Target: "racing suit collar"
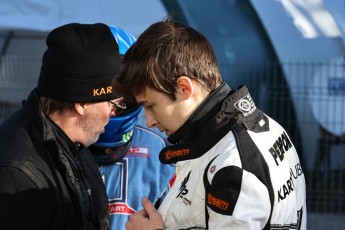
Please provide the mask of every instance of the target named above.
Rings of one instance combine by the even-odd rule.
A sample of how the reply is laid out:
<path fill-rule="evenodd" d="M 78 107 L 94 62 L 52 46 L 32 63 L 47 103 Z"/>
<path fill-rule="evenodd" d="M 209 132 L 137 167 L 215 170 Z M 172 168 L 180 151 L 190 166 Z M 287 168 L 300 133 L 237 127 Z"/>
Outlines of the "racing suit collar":
<path fill-rule="evenodd" d="M 224 81 L 220 86 L 213 90 L 200 106 L 194 112 L 191 116 L 175 133 L 168 137 L 168 141 L 173 144 L 179 143 L 180 144 L 188 140 L 194 139 L 194 137 L 202 126 L 205 123 L 217 114 L 221 108 L 222 102 L 230 92 L 231 90 L 230 86 Z"/>
<path fill-rule="evenodd" d="M 203 155 L 208 151 L 231 130 L 238 126 L 243 126 L 247 129 L 255 132 L 268 130 L 268 122 L 267 118 L 261 111 L 257 109 L 249 94 L 248 89 L 244 86 L 242 86 L 236 91 L 231 90 L 227 85 L 221 87 L 214 92 L 205 102 L 191 118 L 180 130 L 171 137 L 176 141 L 174 145 L 170 145 L 162 149 L 159 155 L 160 161 L 165 164 L 175 163 L 186 160 L 195 159 Z M 202 124 L 201 124 L 193 130 L 190 129 L 193 119 L 203 114 L 207 117 Z M 208 113 L 205 115 L 205 110 L 201 109 L 210 102 L 211 108 L 210 113 L 217 113 L 211 117 Z M 219 98 L 220 102 L 211 103 L 210 99 L 215 100 L 214 97 Z M 260 120 L 265 120 L 265 125 L 261 126 L 257 125 Z M 221 92 L 229 92 L 225 95 L 221 94 Z"/>

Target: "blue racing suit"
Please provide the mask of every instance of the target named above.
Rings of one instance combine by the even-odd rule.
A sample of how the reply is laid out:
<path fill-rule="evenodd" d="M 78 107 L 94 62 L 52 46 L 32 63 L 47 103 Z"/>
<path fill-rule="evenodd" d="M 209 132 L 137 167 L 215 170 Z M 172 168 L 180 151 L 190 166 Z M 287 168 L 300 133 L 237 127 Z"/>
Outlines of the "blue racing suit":
<path fill-rule="evenodd" d="M 121 160 L 113 164 L 100 167 L 100 171 L 105 184 L 109 202 L 109 210 L 111 229 L 115 230 L 125 230 L 125 223 L 128 221 L 131 214 L 143 209 L 141 202 L 143 196 L 147 196 L 150 201 L 158 207 L 173 183 L 175 172 L 175 166 L 170 164 L 162 164 L 159 160 L 159 153 L 165 146 L 164 139 L 157 134 L 137 125 L 134 129 L 133 139 L 125 157 Z"/>

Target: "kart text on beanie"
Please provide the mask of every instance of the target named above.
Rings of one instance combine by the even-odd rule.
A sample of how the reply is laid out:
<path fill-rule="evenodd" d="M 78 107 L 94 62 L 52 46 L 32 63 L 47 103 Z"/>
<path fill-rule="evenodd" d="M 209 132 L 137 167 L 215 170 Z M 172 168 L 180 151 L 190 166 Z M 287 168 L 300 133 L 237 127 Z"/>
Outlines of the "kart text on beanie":
<path fill-rule="evenodd" d="M 118 50 L 118 46 L 108 26 L 102 23 L 92 24 L 84 24 L 72 23 L 57 28 L 51 31 L 47 38 L 46 43 L 48 47 L 43 56 L 42 65 L 37 87 L 40 95 L 62 101 L 71 102 L 98 102 L 112 100 L 118 97 L 113 90 L 112 86 L 113 80 L 120 70 L 121 61 L 121 57 Z"/>

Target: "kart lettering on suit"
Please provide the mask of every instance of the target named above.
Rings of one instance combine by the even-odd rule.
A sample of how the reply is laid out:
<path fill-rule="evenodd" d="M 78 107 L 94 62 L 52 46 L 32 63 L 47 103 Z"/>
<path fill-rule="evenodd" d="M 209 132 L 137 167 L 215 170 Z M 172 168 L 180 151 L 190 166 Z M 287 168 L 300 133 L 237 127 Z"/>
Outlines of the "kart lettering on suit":
<path fill-rule="evenodd" d="M 294 191 L 295 187 L 294 182 L 295 179 L 296 181 L 298 177 L 303 174 L 302 168 L 299 162 L 298 164 L 296 164 L 294 169 L 290 168 L 290 176 L 284 185 L 282 185 L 280 189 L 277 192 L 278 202 L 282 201 L 283 200 Z"/>
<path fill-rule="evenodd" d="M 109 213 L 110 215 L 115 214 L 125 214 L 129 215 L 134 213 L 137 211 L 133 209 L 126 204 L 124 203 L 109 203 L 108 207 Z"/>

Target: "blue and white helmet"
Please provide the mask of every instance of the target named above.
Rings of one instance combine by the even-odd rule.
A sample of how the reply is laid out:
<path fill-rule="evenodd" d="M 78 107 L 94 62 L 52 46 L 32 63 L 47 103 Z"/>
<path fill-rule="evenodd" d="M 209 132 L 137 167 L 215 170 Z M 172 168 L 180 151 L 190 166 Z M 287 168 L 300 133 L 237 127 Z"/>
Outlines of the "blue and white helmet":
<path fill-rule="evenodd" d="M 108 124 L 105 127 L 105 132 L 101 134 L 97 142 L 89 147 L 92 153 L 98 164 L 109 164 L 118 161 L 124 157 L 130 145 L 134 129 L 138 119 L 138 116 L 141 110 L 141 106 L 136 103 L 134 98 L 130 99 L 132 100 L 125 99 L 127 108 L 118 116 L 111 117 Z M 128 49 L 136 40 L 134 36 L 120 28 L 113 26 L 109 26 L 110 29 L 118 45 L 119 49 L 119 53 L 123 56 Z"/>

